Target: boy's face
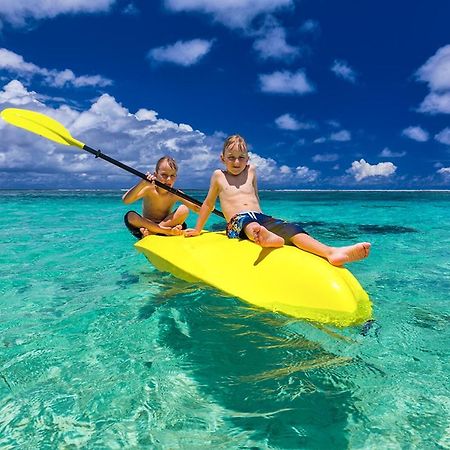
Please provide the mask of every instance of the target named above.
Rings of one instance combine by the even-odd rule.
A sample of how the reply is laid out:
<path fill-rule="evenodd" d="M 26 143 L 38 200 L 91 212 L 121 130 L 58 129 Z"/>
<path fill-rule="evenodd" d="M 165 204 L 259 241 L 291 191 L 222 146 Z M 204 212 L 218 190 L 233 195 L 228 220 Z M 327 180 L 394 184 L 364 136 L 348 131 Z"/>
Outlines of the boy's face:
<path fill-rule="evenodd" d="M 226 167 L 226 171 L 233 175 L 238 175 L 246 168 L 249 158 L 247 152 L 239 149 L 236 144 L 234 147 L 228 148 L 222 153 L 221 158 L 224 163 Z"/>
<path fill-rule="evenodd" d="M 160 165 L 158 169 L 155 173 L 156 178 L 161 182 L 171 187 L 174 185 L 177 175 L 177 171 L 168 164 L 167 161 L 163 161 Z"/>

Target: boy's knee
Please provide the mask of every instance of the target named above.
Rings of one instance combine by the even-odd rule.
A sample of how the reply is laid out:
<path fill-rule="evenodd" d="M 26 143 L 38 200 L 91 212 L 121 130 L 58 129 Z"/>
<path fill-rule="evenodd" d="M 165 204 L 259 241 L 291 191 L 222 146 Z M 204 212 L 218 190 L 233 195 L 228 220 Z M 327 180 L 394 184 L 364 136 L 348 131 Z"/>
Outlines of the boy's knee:
<path fill-rule="evenodd" d="M 126 214 L 126 219 L 129 223 L 133 225 L 137 223 L 141 218 L 141 216 L 135 212 L 133 211 L 131 211 Z"/>
<path fill-rule="evenodd" d="M 189 208 L 185 205 L 180 205 L 177 210 L 177 215 L 184 217 L 187 217 L 189 213 Z"/>

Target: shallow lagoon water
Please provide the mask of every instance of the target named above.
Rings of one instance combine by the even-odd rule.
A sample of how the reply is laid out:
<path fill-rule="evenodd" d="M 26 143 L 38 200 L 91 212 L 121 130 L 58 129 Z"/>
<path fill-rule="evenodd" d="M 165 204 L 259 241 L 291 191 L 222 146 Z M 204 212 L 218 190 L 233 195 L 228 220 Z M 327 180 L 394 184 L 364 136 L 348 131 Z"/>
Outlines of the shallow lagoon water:
<path fill-rule="evenodd" d="M 155 270 L 133 247 L 134 240 L 121 221 L 127 207 L 120 202 L 120 192 L 52 191 L 1 191 L 0 230 L 0 448 L 166 448 L 357 449 L 450 448 L 449 349 L 450 293 L 450 192 L 261 192 L 264 212 L 305 223 L 310 234 L 335 246 L 367 239 L 374 244 L 370 259 L 348 266 L 372 298 L 375 323 L 369 330 L 359 327 L 336 329 L 256 309 L 205 286 L 189 284 Z M 223 225 L 219 218 L 210 218 L 209 229 L 220 229 Z M 205 192 L 190 192 L 201 200 Z"/>

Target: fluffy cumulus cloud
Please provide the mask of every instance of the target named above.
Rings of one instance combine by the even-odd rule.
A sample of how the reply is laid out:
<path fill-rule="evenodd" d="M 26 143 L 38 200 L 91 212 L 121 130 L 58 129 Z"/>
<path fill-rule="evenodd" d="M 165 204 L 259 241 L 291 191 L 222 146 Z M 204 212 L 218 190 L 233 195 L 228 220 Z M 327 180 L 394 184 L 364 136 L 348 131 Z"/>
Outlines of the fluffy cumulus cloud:
<path fill-rule="evenodd" d="M 18 27 L 23 26 L 30 20 L 36 20 L 56 17 L 58 15 L 62 14 L 93 13 L 100 12 L 109 10 L 116 0 L 51 0 L 0 0 L 0 23 L 6 22 Z"/>
<path fill-rule="evenodd" d="M 180 163 L 179 185 L 186 187 L 207 187 L 212 170 L 220 167 L 219 152 L 225 136 L 222 132 L 208 135 L 192 128 L 189 124 L 178 123 L 159 117 L 156 111 L 142 108 L 133 113 L 108 94 L 104 94 L 94 101 L 88 109 L 79 111 L 67 106 L 51 107 L 42 102 L 40 94 L 28 90 L 19 80 L 13 80 L 0 89 L 0 109 L 11 107 L 28 109 L 43 113 L 63 124 L 74 137 L 122 162 L 143 172 L 152 170 L 157 160 L 164 154 L 170 154 Z M 62 146 L 10 125 L 0 119 L 0 188 L 26 187 L 83 188 L 128 187 L 137 181 L 135 177 L 111 165 L 75 148 Z M 296 169 L 278 165 L 277 161 L 252 153 L 252 161 L 259 166 L 259 178 L 263 185 L 286 183 L 286 173 L 296 173 Z M 296 182 L 288 178 L 288 182 Z"/>
<path fill-rule="evenodd" d="M 346 172 L 353 176 L 358 183 L 364 179 L 374 177 L 388 177 L 394 174 L 397 168 L 393 163 L 389 162 L 383 162 L 373 165 L 370 164 L 363 159 L 359 161 L 354 161 L 349 169 L 346 170 Z"/>
<path fill-rule="evenodd" d="M 450 45 L 443 46 L 417 70 L 416 75 L 417 80 L 427 83 L 430 90 L 430 92 L 425 98 L 419 108 L 420 112 L 432 114 L 443 113 L 450 114 Z"/>
<path fill-rule="evenodd" d="M 294 131 L 309 129 L 315 128 L 315 124 L 311 122 L 300 122 L 294 117 L 288 113 L 282 115 L 275 119 L 275 123 L 279 129 Z"/>
<path fill-rule="evenodd" d="M 262 92 L 280 94 L 286 94 L 303 95 L 314 92 L 315 88 L 308 80 L 304 71 L 299 69 L 297 72 L 281 71 L 277 71 L 270 74 L 263 74 L 259 75 L 260 87 Z"/>
<path fill-rule="evenodd" d="M 210 51 L 214 41 L 210 41 L 199 39 L 194 39 L 189 41 L 178 41 L 174 44 L 156 48 L 153 49 L 148 52 L 147 57 L 152 61 L 160 63 L 171 63 L 183 66 L 190 66 L 197 63 Z"/>
<path fill-rule="evenodd" d="M 332 65 L 330 69 L 337 77 L 345 80 L 349 82 L 354 83 L 356 82 L 356 72 L 351 68 L 347 62 L 340 60 L 335 60 Z"/>
<path fill-rule="evenodd" d="M 0 69 L 8 72 L 23 79 L 30 79 L 33 77 L 39 77 L 47 84 L 60 88 L 67 86 L 80 87 L 104 87 L 112 84 L 112 81 L 99 75 L 86 75 L 76 76 L 69 68 L 61 71 L 40 67 L 36 64 L 25 61 L 22 56 L 4 48 L 0 48 Z"/>
<path fill-rule="evenodd" d="M 269 14 L 281 9 L 294 7 L 294 0 L 259 0 L 257 1 L 251 0 L 165 0 L 166 9 L 176 12 L 200 12 L 212 16 L 214 20 L 219 22 L 230 28 L 245 28 L 249 26 L 254 18 L 262 14 Z"/>
<path fill-rule="evenodd" d="M 439 142 L 446 145 L 450 145 L 450 128 L 447 127 L 445 128 L 437 134 L 436 134 L 434 138 Z"/>
<path fill-rule="evenodd" d="M 285 165 L 279 166 L 276 161 L 270 158 L 264 158 L 249 151 L 250 161 L 257 169 L 259 179 L 265 180 L 270 184 L 280 184 L 280 180 L 284 186 L 291 184 L 295 186 L 297 183 L 305 184 L 309 184 L 317 181 L 320 175 L 320 172 L 309 168 L 305 166 L 300 166 L 293 168 Z"/>
<path fill-rule="evenodd" d="M 153 168 L 156 161 L 162 154 L 170 154 L 180 161 L 180 180 L 189 181 L 191 176 L 194 186 L 197 173 L 204 182 L 216 165 L 219 157 L 210 150 L 220 145 L 219 139 L 202 133 L 185 124 L 178 124 L 166 119 L 160 119 L 155 111 L 141 109 L 135 114 L 131 113 L 108 94 L 103 94 L 85 111 L 77 111 L 67 106 L 52 108 L 39 101 L 37 93 L 29 92 L 19 81 L 15 80 L 7 84 L 0 92 L 0 109 L 11 107 L 18 107 L 41 112 L 57 120 L 69 129 L 74 137 L 133 167 L 144 172 Z M 1 121 L 0 168 L 2 188 L 23 186 L 34 187 L 126 187 L 135 182 L 135 178 L 125 172 L 76 149 L 58 145 Z"/>
<path fill-rule="evenodd" d="M 402 131 L 402 135 L 403 135 L 413 140 L 420 142 L 424 142 L 428 141 L 429 137 L 429 136 L 428 132 L 419 126 L 410 126 Z"/>
<path fill-rule="evenodd" d="M 275 160 L 271 158 L 265 158 L 249 151 L 250 161 L 257 169 L 258 175 L 258 179 L 264 180 L 269 185 L 295 185 L 299 183 L 311 183 L 317 180 L 320 174 L 316 171 L 303 166 L 294 168 L 284 165 L 279 166 Z"/>
<path fill-rule="evenodd" d="M 296 177 L 299 181 L 304 182 L 310 183 L 315 181 L 319 178 L 320 172 L 309 168 L 305 166 L 298 166 L 295 171 L 296 175 Z"/>

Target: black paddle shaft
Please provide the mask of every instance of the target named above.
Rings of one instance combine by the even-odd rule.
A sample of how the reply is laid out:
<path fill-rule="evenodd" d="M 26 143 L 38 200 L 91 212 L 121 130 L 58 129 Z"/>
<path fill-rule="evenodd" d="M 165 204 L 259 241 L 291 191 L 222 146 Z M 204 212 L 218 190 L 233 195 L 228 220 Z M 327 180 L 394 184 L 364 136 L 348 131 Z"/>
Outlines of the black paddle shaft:
<path fill-rule="evenodd" d="M 92 154 L 97 158 L 100 158 L 129 172 L 143 179 L 148 181 L 147 176 L 143 173 L 119 161 L 114 159 L 103 153 L 99 150 L 96 150 L 84 144 L 83 149 Z M 195 199 L 186 194 L 163 183 L 156 179 L 153 182 L 159 187 L 168 191 L 175 195 L 188 201 L 200 207 L 201 207 L 203 203 Z M 222 212 L 216 209 L 211 212 L 224 219 L 224 216 Z"/>

